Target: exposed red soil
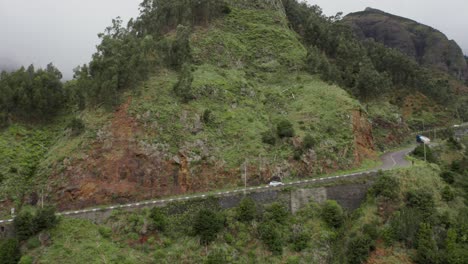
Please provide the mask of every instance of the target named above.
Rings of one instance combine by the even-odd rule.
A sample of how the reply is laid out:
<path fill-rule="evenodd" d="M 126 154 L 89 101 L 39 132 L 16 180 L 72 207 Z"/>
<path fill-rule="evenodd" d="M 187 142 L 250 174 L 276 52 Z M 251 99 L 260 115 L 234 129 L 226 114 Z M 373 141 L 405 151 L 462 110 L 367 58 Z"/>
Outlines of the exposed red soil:
<path fill-rule="evenodd" d="M 376 248 L 373 252 L 372 251 L 366 263 L 369 264 L 380 264 L 393 263 L 410 264 L 414 263 L 411 259 L 407 254 L 397 254 L 394 247 L 387 248 L 385 247 L 383 242 L 378 240 Z"/>
<path fill-rule="evenodd" d="M 357 110 L 353 112 L 352 116 L 353 120 L 353 130 L 355 145 L 354 154 L 355 160 L 355 164 L 358 165 L 365 159 L 377 159 L 377 155 L 375 151 L 374 141 L 373 136 L 372 129 L 372 125 L 368 121 L 367 116 L 361 111 Z"/>

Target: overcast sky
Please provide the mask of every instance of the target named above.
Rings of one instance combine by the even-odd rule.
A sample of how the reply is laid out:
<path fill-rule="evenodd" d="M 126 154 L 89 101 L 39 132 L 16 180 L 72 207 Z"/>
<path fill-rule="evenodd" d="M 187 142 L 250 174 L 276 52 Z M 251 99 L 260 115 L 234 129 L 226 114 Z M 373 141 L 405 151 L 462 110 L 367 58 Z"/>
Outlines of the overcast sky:
<path fill-rule="evenodd" d="M 32 63 L 43 68 L 47 63 L 52 62 L 61 70 L 66 78 L 72 78 L 72 69 L 78 65 L 89 62 L 98 42 L 97 34 L 111 24 L 111 19 L 120 16 L 125 20 L 138 15 L 138 6 L 141 0 L 0 0 L 0 65 L 7 60 L 13 61 L 20 65 L 28 65 Z M 464 15 L 468 10 L 468 0 L 446 0 L 442 1 L 430 0 L 308 0 L 309 3 L 321 6 L 327 15 L 333 15 L 340 11 L 347 13 L 362 10 L 367 7 L 376 8 L 421 22 L 440 30 L 451 39 L 455 39 L 468 55 L 468 20 Z"/>

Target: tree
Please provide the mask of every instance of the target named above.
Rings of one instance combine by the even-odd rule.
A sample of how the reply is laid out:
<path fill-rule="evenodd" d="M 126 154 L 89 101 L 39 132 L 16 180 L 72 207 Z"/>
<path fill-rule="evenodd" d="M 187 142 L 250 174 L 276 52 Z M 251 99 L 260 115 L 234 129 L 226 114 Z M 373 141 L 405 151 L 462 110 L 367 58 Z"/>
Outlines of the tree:
<path fill-rule="evenodd" d="M 323 204 L 322 208 L 321 213 L 323 219 L 330 227 L 337 228 L 341 227 L 344 222 L 344 215 L 343 210 L 339 204 L 336 201 L 332 200 L 328 200 Z"/>
<path fill-rule="evenodd" d="M 372 188 L 372 189 L 376 196 L 380 196 L 390 200 L 395 200 L 398 198 L 400 190 L 400 184 L 397 178 L 391 176 L 387 174 L 384 174 L 377 178 L 377 179 Z"/>
<path fill-rule="evenodd" d="M 367 235 L 364 235 L 360 234 L 351 238 L 348 243 L 347 255 L 348 257 L 348 263 L 352 264 L 356 264 L 365 263 L 374 244 L 371 238 Z"/>
<path fill-rule="evenodd" d="M 283 250 L 283 243 L 284 243 L 282 234 L 279 230 L 279 226 L 276 222 L 270 221 L 266 221 L 261 223 L 258 228 L 259 234 L 261 239 L 272 253 L 276 255 L 281 255 Z"/>
<path fill-rule="evenodd" d="M 52 228 L 56 226 L 58 222 L 58 219 L 56 215 L 56 209 L 51 206 L 47 206 L 43 208 L 38 208 L 33 220 L 34 221 L 35 231 L 36 233 L 46 229 L 48 229 Z"/>
<path fill-rule="evenodd" d="M 432 228 L 429 224 L 425 223 L 421 223 L 419 228 L 418 237 L 416 260 L 417 263 L 428 264 L 437 263 L 438 256 L 437 253 L 437 248 L 436 243 L 433 237 Z"/>
<path fill-rule="evenodd" d="M 17 264 L 21 257 L 20 247 L 18 241 L 15 239 L 8 239 L 4 241 L 0 241 L 0 263 L 5 264 Z"/>
<path fill-rule="evenodd" d="M 151 218 L 156 229 L 156 230 L 160 231 L 164 231 L 166 228 L 168 224 L 167 214 L 160 208 L 159 207 L 155 207 L 151 209 L 150 218 Z"/>
<path fill-rule="evenodd" d="M 244 198 L 242 200 L 237 208 L 237 219 L 240 221 L 245 222 L 249 222 L 255 219 L 257 212 L 256 206 L 254 201 L 250 198 Z"/>
<path fill-rule="evenodd" d="M 223 228 L 224 222 L 224 218 L 217 213 L 211 210 L 207 209 L 203 209 L 198 212 L 196 216 L 193 224 L 193 228 L 194 234 L 200 236 L 200 244 L 206 245 L 210 243 L 215 239 L 217 234 Z"/>
<path fill-rule="evenodd" d="M 181 98 L 183 102 L 188 102 L 191 100 L 195 99 L 195 94 L 192 86 L 193 78 L 191 67 L 189 64 L 185 64 L 182 66 L 182 70 L 180 74 L 179 80 L 173 89 L 176 95 Z"/>
<path fill-rule="evenodd" d="M 291 137 L 293 137 L 295 134 L 293 126 L 291 122 L 287 120 L 281 120 L 277 125 L 277 133 L 280 138 Z"/>
<path fill-rule="evenodd" d="M 36 228 L 34 221 L 34 216 L 28 211 L 23 211 L 18 214 L 14 219 L 14 226 L 16 233 L 16 237 L 21 241 L 26 240 L 35 233 L 37 229 Z"/>
<path fill-rule="evenodd" d="M 281 225 L 286 225 L 288 220 L 289 214 L 287 210 L 282 204 L 278 203 L 274 203 L 272 204 L 266 208 L 263 218 L 269 221 L 272 221 L 277 223 Z"/>

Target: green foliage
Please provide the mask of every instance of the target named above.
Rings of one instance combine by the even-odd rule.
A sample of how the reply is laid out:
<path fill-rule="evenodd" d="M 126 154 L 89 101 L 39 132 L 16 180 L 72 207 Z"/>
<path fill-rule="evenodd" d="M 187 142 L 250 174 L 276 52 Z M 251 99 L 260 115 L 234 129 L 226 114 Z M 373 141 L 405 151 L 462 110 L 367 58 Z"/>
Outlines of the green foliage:
<path fill-rule="evenodd" d="M 0 239 L 0 263 L 5 264 L 17 264 L 21 257 L 20 247 L 19 242 L 15 239 L 9 239 L 2 241 Z"/>
<path fill-rule="evenodd" d="M 207 124 L 208 124 L 212 123 L 214 118 L 211 110 L 207 109 L 203 112 L 203 114 L 202 118 L 204 123 Z"/>
<path fill-rule="evenodd" d="M 34 217 L 32 213 L 28 211 L 23 211 L 18 214 L 14 219 L 14 224 L 16 235 L 17 238 L 21 241 L 26 240 L 31 236 L 36 233 L 36 225 L 35 227 Z"/>
<path fill-rule="evenodd" d="M 71 131 L 71 135 L 73 136 L 77 136 L 83 133 L 85 129 L 85 125 L 82 119 L 74 117 L 70 122 L 69 121 L 68 127 Z"/>
<path fill-rule="evenodd" d="M 451 171 L 447 170 L 441 172 L 440 176 L 445 182 L 449 184 L 453 184 L 455 180 L 455 173 Z"/>
<path fill-rule="evenodd" d="M 5 125 L 13 119 L 20 119 L 33 120 L 31 119 L 50 120 L 65 103 L 65 98 L 62 84 L 60 81 L 62 75 L 52 64 L 48 64 L 46 69 L 41 69 L 35 70 L 33 64 L 26 69 L 23 67 L 15 72 L 9 73 L 3 72 L 0 76 L 0 94 L 2 94 L 0 101 L 0 126 Z"/>
<path fill-rule="evenodd" d="M 294 128 L 291 122 L 287 120 L 281 120 L 277 125 L 277 135 L 281 138 L 293 137 L 295 134 Z"/>
<path fill-rule="evenodd" d="M 182 101 L 187 103 L 191 100 L 195 99 L 195 95 L 194 91 L 192 87 L 193 77 L 191 67 L 189 64 L 183 64 L 179 80 L 175 86 L 173 88 L 176 95 L 182 99 Z"/>
<path fill-rule="evenodd" d="M 309 243 L 311 240 L 311 235 L 307 232 L 306 231 L 301 229 L 301 230 L 295 232 L 293 231 L 289 240 L 295 252 L 300 252 L 304 250 L 309 247 Z"/>
<path fill-rule="evenodd" d="M 274 133 L 270 130 L 269 130 L 262 133 L 262 142 L 266 144 L 273 145 L 277 144 L 276 143 L 276 137 Z"/>
<path fill-rule="evenodd" d="M 224 225 L 224 217 L 218 213 L 208 209 L 204 209 L 199 211 L 194 220 L 193 227 L 194 234 L 200 237 L 200 244 L 206 245 L 210 243 L 215 240 L 217 235 L 222 229 Z"/>
<path fill-rule="evenodd" d="M 429 224 L 425 223 L 421 223 L 419 229 L 417 237 L 417 247 L 416 262 L 422 264 L 428 264 L 437 263 L 438 256 L 437 253 L 437 246 L 433 236 L 432 228 Z"/>
<path fill-rule="evenodd" d="M 313 148 L 316 144 L 317 143 L 313 137 L 309 134 L 308 134 L 304 137 L 303 142 L 303 148 L 307 150 L 308 149 L 309 149 Z"/>
<path fill-rule="evenodd" d="M 20 264 L 33 264 L 34 262 L 34 258 L 32 256 L 26 255 L 27 256 L 22 256 L 19 262 L 17 263 Z"/>
<path fill-rule="evenodd" d="M 321 215 L 323 219 L 329 226 L 333 228 L 337 228 L 341 227 L 344 222 L 344 214 L 343 210 L 339 204 L 336 201 L 332 200 L 328 200 L 322 205 L 321 214 Z"/>
<path fill-rule="evenodd" d="M 260 224 L 258 228 L 258 233 L 259 231 L 260 238 L 267 247 L 273 254 L 277 255 L 281 255 L 283 251 L 284 238 L 283 237 L 279 229 L 280 229 L 279 224 L 275 222 L 271 221 L 265 221 Z"/>
<path fill-rule="evenodd" d="M 219 249 L 214 249 L 216 250 L 213 250 L 209 253 L 206 262 L 205 260 L 205 264 L 213 264 L 226 263 L 227 259 L 226 254 L 223 250 Z"/>
<path fill-rule="evenodd" d="M 150 217 L 152 220 L 155 228 L 159 231 L 163 231 L 167 228 L 168 222 L 168 217 L 165 211 L 159 207 L 155 207 L 153 208 L 152 208 L 150 213 Z"/>
<path fill-rule="evenodd" d="M 441 193 L 442 199 L 447 202 L 454 200 L 455 196 L 455 195 L 454 191 L 449 187 L 451 186 L 445 186 Z"/>
<path fill-rule="evenodd" d="M 243 198 L 236 210 L 237 212 L 237 218 L 239 221 L 246 222 L 250 222 L 255 219 L 255 218 L 257 214 L 257 209 L 254 201 L 250 198 Z"/>
<path fill-rule="evenodd" d="M 264 213 L 263 218 L 268 221 L 272 221 L 281 225 L 285 225 L 287 223 L 289 214 L 287 210 L 282 204 L 278 203 L 274 203 L 272 204 L 266 208 Z"/>
<path fill-rule="evenodd" d="M 390 200 L 395 200 L 398 198 L 400 190 L 400 184 L 397 178 L 384 173 L 384 174 L 377 178 L 377 179 L 372 188 L 373 191 L 376 196 L 380 196 Z"/>
<path fill-rule="evenodd" d="M 435 203 L 434 199 L 433 194 L 426 190 L 422 189 L 418 189 L 414 190 L 411 190 L 407 192 L 406 197 L 406 206 L 410 208 L 418 209 L 421 213 L 423 217 L 427 218 L 431 216 L 435 213 Z"/>
<path fill-rule="evenodd" d="M 373 250 L 374 246 L 374 243 L 372 239 L 367 235 L 359 234 L 355 236 L 354 236 L 349 240 L 347 249 L 347 253 L 348 263 L 353 264 L 357 264 L 364 263 L 367 259 L 372 248 Z"/>
<path fill-rule="evenodd" d="M 418 145 L 412 153 L 412 155 L 420 159 L 424 160 L 425 155 L 424 153 L 426 152 L 426 159 L 428 162 L 435 163 L 437 162 L 437 160 L 431 148 L 426 144 L 421 144 L 419 145 Z M 425 149 L 427 151 L 424 151 L 424 149 Z M 425 148 L 424 147 L 424 145 L 425 145 Z"/>
<path fill-rule="evenodd" d="M 416 235 L 419 227 L 419 223 L 424 220 L 420 212 L 414 209 L 410 208 L 404 208 L 399 211 L 395 213 L 392 217 L 390 221 L 390 226 L 389 240 L 404 241 L 407 246 L 413 246 L 416 242 Z"/>
<path fill-rule="evenodd" d="M 22 241 L 26 240 L 33 235 L 38 233 L 45 229 L 49 229 L 55 226 L 59 222 L 55 214 L 55 208 L 48 206 L 43 208 L 38 208 L 33 215 L 30 211 L 22 211 L 15 217 L 13 222 L 18 240 Z"/>
<path fill-rule="evenodd" d="M 33 219 L 35 228 L 36 228 L 35 232 L 40 232 L 40 231 L 52 228 L 58 223 L 58 219 L 56 215 L 56 210 L 54 207 L 50 206 L 46 206 L 43 208 L 38 208 Z"/>

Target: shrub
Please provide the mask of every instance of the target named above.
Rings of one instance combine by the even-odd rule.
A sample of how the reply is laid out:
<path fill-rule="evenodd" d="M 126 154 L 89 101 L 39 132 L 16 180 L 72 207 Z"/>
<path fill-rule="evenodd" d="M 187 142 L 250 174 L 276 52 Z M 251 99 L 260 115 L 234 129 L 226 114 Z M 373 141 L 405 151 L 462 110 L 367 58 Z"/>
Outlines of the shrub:
<path fill-rule="evenodd" d="M 36 232 L 39 232 L 43 230 L 51 228 L 56 226 L 58 220 L 55 214 L 56 213 L 56 209 L 55 208 L 50 206 L 46 206 L 46 207 L 38 209 L 34 218 L 35 225 L 36 229 Z"/>
<path fill-rule="evenodd" d="M 308 134 L 304 137 L 303 144 L 303 148 L 305 149 L 309 149 L 313 148 L 316 143 L 313 137 L 309 134 Z"/>
<path fill-rule="evenodd" d="M 299 252 L 307 248 L 308 246 L 309 241 L 311 240 L 311 236 L 307 233 L 302 230 L 293 233 L 290 240 L 293 248 L 296 252 Z"/>
<path fill-rule="evenodd" d="M 411 247 L 415 242 L 417 232 L 419 227 L 419 223 L 423 220 L 421 213 L 417 210 L 413 208 L 404 208 L 399 211 L 395 213 L 392 217 L 390 221 L 390 231 L 386 234 L 388 239 L 394 239 L 398 241 L 405 241 L 406 245 Z"/>
<path fill-rule="evenodd" d="M 102 226 L 101 225 L 98 229 L 99 234 L 104 238 L 108 239 L 111 238 L 112 234 L 112 229 L 108 227 Z"/>
<path fill-rule="evenodd" d="M 418 240 L 416 258 L 416 262 L 422 264 L 428 264 L 437 263 L 437 250 L 436 243 L 433 237 L 432 229 L 430 225 L 426 223 L 421 223 L 418 234 Z"/>
<path fill-rule="evenodd" d="M 377 227 L 377 224 L 379 223 L 375 223 L 371 224 L 365 224 L 363 227 L 363 232 L 366 236 L 367 235 L 373 240 L 377 239 L 379 234 Z"/>
<path fill-rule="evenodd" d="M 19 260 L 18 264 L 33 264 L 34 262 L 34 258 L 31 256 L 27 255 L 22 257 L 21 256 L 20 262 Z"/>
<path fill-rule="evenodd" d="M 195 97 L 194 90 L 192 86 L 193 78 L 191 67 L 189 64 L 185 64 L 182 66 L 182 70 L 180 74 L 179 81 L 174 85 L 173 89 L 176 95 L 181 98 L 183 102 L 188 102 L 194 99 L 195 99 Z"/>
<path fill-rule="evenodd" d="M 344 214 L 342 208 L 336 201 L 332 200 L 327 200 L 322 207 L 321 214 L 323 219 L 330 227 L 337 228 L 341 227 L 344 221 Z"/>
<path fill-rule="evenodd" d="M 153 207 L 155 208 L 152 208 L 150 213 L 150 217 L 153 223 L 156 230 L 160 231 L 164 231 L 166 228 L 168 223 L 167 216 L 167 215 L 162 209 L 158 207 Z"/>
<path fill-rule="evenodd" d="M 454 200 L 455 196 L 454 192 L 453 191 L 449 186 L 445 186 L 441 193 L 442 199 L 447 202 Z"/>
<path fill-rule="evenodd" d="M 71 131 L 71 135 L 73 136 L 77 136 L 81 134 L 82 134 L 85 129 L 85 125 L 82 119 L 74 117 L 70 122 L 69 121 L 68 127 Z"/>
<path fill-rule="evenodd" d="M 392 200 L 396 200 L 398 197 L 400 190 L 400 184 L 397 178 L 391 176 L 387 174 L 383 174 L 382 176 L 378 177 L 372 189 L 376 196 L 381 196 L 388 199 Z"/>
<path fill-rule="evenodd" d="M 276 143 L 276 138 L 273 132 L 271 131 L 267 131 L 262 133 L 262 142 L 266 144 L 273 145 L 277 144 Z"/>
<path fill-rule="evenodd" d="M 277 125 L 277 135 L 281 138 L 289 137 L 293 137 L 295 134 L 293 126 L 291 122 L 287 120 L 281 120 Z"/>
<path fill-rule="evenodd" d="M 269 221 L 273 221 L 279 224 L 283 225 L 287 224 L 287 219 L 288 221 L 289 214 L 286 208 L 282 205 L 278 203 L 274 203 L 270 205 L 270 206 L 266 208 L 264 215 L 264 219 Z"/>
<path fill-rule="evenodd" d="M 371 250 L 374 246 L 374 243 L 372 239 L 367 235 L 357 235 L 349 240 L 348 245 L 347 251 L 348 263 L 355 264 L 357 264 L 364 263 L 367 259 Z"/>
<path fill-rule="evenodd" d="M 213 250 L 209 253 L 206 261 L 204 262 L 207 264 L 215 264 L 226 263 L 227 261 L 226 252 L 221 249 L 216 249 L 214 250 Z"/>
<path fill-rule="evenodd" d="M 21 255 L 19 243 L 16 239 L 8 239 L 2 242 L 0 240 L 0 263 L 5 264 L 17 264 L 21 257 Z"/>
<path fill-rule="evenodd" d="M 424 159 L 424 144 L 419 144 L 412 153 L 413 155 L 414 156 L 420 159 Z M 426 147 L 426 158 L 427 162 L 434 163 L 438 162 L 437 161 L 437 160 L 431 149 L 427 144 Z"/>
<path fill-rule="evenodd" d="M 418 189 L 414 190 L 410 190 L 406 195 L 406 205 L 409 207 L 414 208 L 420 211 L 423 217 L 429 217 L 433 215 L 435 211 L 435 202 L 432 194 L 429 192 L 425 190 L 421 189 Z"/>
<path fill-rule="evenodd" d="M 205 209 L 201 209 L 198 213 L 195 218 L 193 225 L 193 229 L 194 233 L 200 237 L 201 244 L 207 245 L 213 241 L 218 233 L 223 228 L 224 220 L 222 216 L 211 210 Z"/>
<path fill-rule="evenodd" d="M 263 242 L 272 253 L 276 255 L 281 255 L 283 250 L 283 238 L 280 231 L 279 230 L 278 224 L 272 221 L 267 221 L 261 223 L 258 229 L 260 236 L 260 237 Z"/>
<path fill-rule="evenodd" d="M 212 111 L 208 109 L 206 109 L 203 113 L 202 119 L 205 124 L 210 124 L 213 120 L 213 118 Z"/>
<path fill-rule="evenodd" d="M 449 184 L 453 184 L 455 180 L 455 173 L 451 171 L 443 171 L 440 175 L 440 176 L 445 182 Z"/>
<path fill-rule="evenodd" d="M 237 211 L 237 219 L 240 221 L 245 222 L 249 222 L 255 219 L 257 213 L 256 208 L 255 202 L 250 198 L 244 198 L 240 203 L 236 211 Z"/>
<path fill-rule="evenodd" d="M 23 211 L 25 212 L 21 212 L 15 217 L 14 222 L 14 226 L 16 233 L 17 238 L 21 241 L 26 240 L 36 232 L 36 228 L 34 223 L 34 219 L 33 215 L 29 212 L 27 211 Z"/>

